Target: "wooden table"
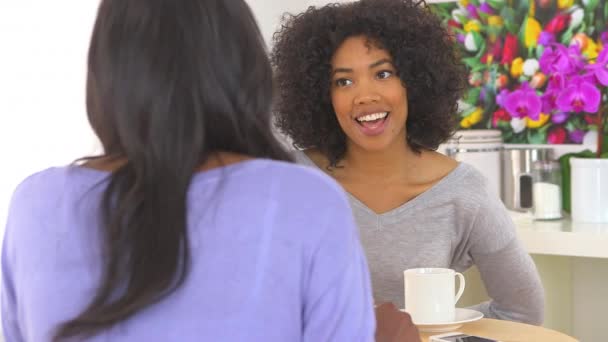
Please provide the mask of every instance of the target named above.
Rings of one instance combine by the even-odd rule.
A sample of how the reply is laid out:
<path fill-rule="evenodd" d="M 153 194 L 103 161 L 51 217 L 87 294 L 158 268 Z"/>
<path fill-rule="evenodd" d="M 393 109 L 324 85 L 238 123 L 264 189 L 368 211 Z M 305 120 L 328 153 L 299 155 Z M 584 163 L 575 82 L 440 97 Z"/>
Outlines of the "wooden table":
<path fill-rule="evenodd" d="M 559 332 L 547 328 L 514 322 L 490 319 L 481 319 L 481 320 L 465 324 L 456 331 L 472 335 L 494 339 L 505 342 L 572 342 L 579 341 L 574 338 Z M 422 342 L 429 342 L 429 336 L 443 334 L 441 333 L 421 333 Z"/>

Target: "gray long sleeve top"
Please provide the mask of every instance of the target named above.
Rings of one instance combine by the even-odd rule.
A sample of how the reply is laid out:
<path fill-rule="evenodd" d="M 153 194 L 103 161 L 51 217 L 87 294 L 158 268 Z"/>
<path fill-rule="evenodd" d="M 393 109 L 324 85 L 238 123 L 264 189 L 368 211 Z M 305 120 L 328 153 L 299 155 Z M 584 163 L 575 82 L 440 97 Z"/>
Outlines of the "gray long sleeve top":
<path fill-rule="evenodd" d="M 403 270 L 411 268 L 424 267 L 443 267 L 462 272 L 473 266 L 477 266 L 491 300 L 476 305 L 471 308 L 482 312 L 485 317 L 523 322 L 531 324 L 541 324 L 544 317 L 544 291 L 535 265 L 517 237 L 514 224 L 501 201 L 487 190 L 485 179 L 478 171 L 468 164 L 460 163 L 455 169 L 430 189 L 404 204 L 383 214 L 377 214 L 352 195 L 348 196 L 360 233 L 369 264 L 375 301 L 380 302 L 390 301 L 404 308 Z M 317 167 L 302 151 L 295 151 L 294 156 L 299 163 Z"/>

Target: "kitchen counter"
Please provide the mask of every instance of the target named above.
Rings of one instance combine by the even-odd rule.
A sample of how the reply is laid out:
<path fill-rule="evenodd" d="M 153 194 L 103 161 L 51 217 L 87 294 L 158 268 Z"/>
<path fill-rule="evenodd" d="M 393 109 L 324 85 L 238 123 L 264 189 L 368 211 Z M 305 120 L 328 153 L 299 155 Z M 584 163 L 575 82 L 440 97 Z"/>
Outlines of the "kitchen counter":
<path fill-rule="evenodd" d="M 535 221 L 530 214 L 525 214 L 514 212 L 510 213 L 516 225 L 518 236 L 523 242 L 530 254 L 537 254 L 582 257 L 601 258 L 608 258 L 608 224 L 598 224 L 573 222 L 568 216 L 560 220 L 548 221 Z"/>

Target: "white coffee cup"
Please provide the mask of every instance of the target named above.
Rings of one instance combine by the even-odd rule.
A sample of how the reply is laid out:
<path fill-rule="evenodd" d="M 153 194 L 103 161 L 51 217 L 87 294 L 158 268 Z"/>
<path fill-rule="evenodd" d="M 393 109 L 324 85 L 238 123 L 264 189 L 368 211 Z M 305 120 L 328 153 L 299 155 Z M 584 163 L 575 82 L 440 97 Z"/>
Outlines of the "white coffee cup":
<path fill-rule="evenodd" d="M 412 317 L 413 322 L 417 324 L 428 324 L 454 322 L 455 318 L 455 305 L 463 293 L 465 286 L 465 280 L 463 275 L 451 269 L 443 268 L 417 268 L 404 270 L 405 309 Z M 458 292 L 454 296 L 455 290 L 455 277 L 460 277 Z"/>

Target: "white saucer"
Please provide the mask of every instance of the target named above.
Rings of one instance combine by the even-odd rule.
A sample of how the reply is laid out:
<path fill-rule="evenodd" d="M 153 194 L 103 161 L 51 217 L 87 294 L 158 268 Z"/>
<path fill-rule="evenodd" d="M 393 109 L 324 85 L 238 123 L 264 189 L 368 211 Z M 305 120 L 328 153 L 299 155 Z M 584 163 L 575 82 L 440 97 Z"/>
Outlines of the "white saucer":
<path fill-rule="evenodd" d="M 418 328 L 420 332 L 429 332 L 433 333 L 453 331 L 461 327 L 463 324 L 479 320 L 479 319 L 483 318 L 483 314 L 480 312 L 474 310 L 461 308 L 455 308 L 455 320 L 451 322 L 435 323 L 418 323 L 414 322 Z"/>

